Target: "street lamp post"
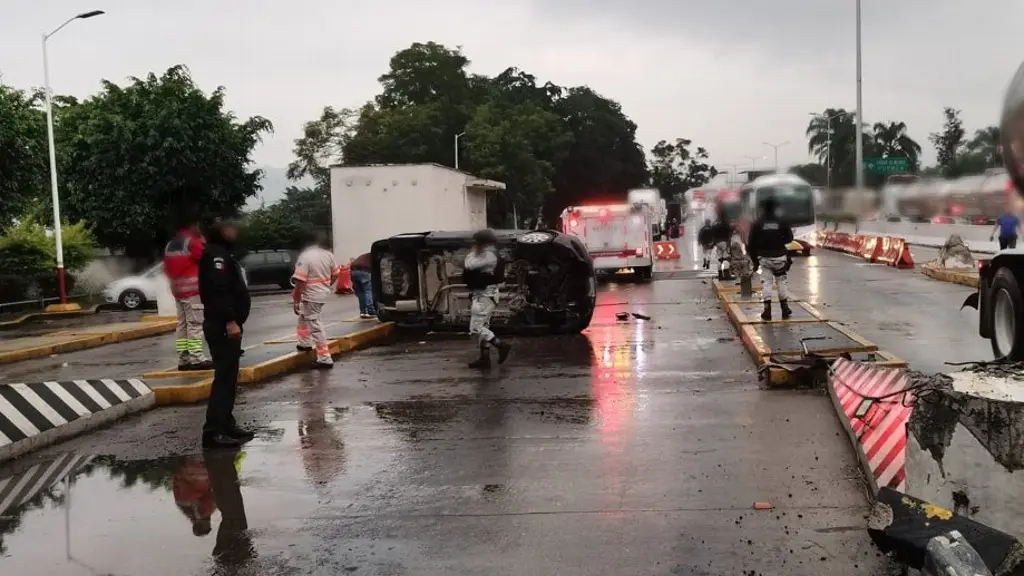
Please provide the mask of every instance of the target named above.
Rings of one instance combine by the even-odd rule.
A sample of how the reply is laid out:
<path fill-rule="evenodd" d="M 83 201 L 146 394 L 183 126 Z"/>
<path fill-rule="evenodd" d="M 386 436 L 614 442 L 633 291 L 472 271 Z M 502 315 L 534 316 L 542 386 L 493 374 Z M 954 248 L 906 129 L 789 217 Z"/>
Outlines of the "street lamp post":
<path fill-rule="evenodd" d="M 745 158 L 751 161 L 751 169 L 752 171 L 756 170 L 756 163 L 757 157 L 751 156 L 745 156 Z"/>
<path fill-rule="evenodd" d="M 825 118 L 827 123 L 826 146 L 826 175 L 827 181 L 826 186 L 827 190 L 831 188 L 831 143 L 832 130 L 831 125 L 832 120 L 846 114 L 846 111 L 842 111 L 830 116 L 818 113 L 811 113 L 812 116 Z"/>
<path fill-rule="evenodd" d="M 59 204 L 58 178 L 57 174 L 52 106 L 52 97 L 50 87 L 47 48 L 47 40 L 74 20 L 86 19 L 105 14 L 100 9 L 79 14 L 69 19 L 49 33 L 42 35 L 43 68 L 44 76 L 44 87 L 46 102 L 46 115 L 51 187 L 54 221 L 54 235 L 56 247 L 56 258 L 60 304 L 67 305 L 67 298 L 63 257 L 61 224 Z"/>
<path fill-rule="evenodd" d="M 861 7 L 861 0 L 856 0 L 856 126 L 855 161 L 856 165 L 855 180 L 855 185 L 858 190 L 864 188 L 863 157 L 863 143 L 862 126 L 863 120 L 862 97 L 862 49 L 861 30 L 862 26 Z"/>
<path fill-rule="evenodd" d="M 465 135 L 465 132 L 462 132 L 455 135 L 454 140 L 454 167 L 457 171 L 459 168 L 459 140 L 461 136 Z"/>
<path fill-rule="evenodd" d="M 775 144 L 764 142 L 763 144 L 773 148 L 774 150 L 774 170 L 777 174 L 778 170 L 778 149 L 790 143 L 789 140 L 781 143 Z"/>

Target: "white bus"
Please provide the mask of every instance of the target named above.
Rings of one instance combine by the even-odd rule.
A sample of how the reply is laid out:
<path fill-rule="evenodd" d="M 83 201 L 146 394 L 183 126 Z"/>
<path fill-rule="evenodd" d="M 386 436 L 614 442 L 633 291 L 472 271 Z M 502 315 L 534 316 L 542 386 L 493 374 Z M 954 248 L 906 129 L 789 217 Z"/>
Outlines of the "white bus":
<path fill-rule="evenodd" d="M 774 197 L 776 201 L 776 214 L 792 227 L 796 241 L 801 245 L 799 250 L 792 248 L 794 252 L 809 253 L 816 228 L 815 201 L 814 193 L 809 183 L 794 174 L 771 174 L 760 177 L 740 188 L 745 217 L 751 220 L 761 217 L 761 204 L 767 197 Z"/>

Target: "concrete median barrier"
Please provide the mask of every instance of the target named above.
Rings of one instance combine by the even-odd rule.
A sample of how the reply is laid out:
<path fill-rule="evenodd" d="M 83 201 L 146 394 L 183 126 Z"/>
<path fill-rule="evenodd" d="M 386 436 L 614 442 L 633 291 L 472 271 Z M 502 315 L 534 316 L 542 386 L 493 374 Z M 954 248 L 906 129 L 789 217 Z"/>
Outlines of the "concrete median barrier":
<path fill-rule="evenodd" d="M 10 339 L 0 342 L 0 365 L 85 349 L 172 332 L 176 329 L 176 321 L 144 322 L 124 322 L 50 333 L 44 335 Z"/>
<path fill-rule="evenodd" d="M 713 286 L 720 305 L 735 328 L 742 343 L 757 365 L 762 380 L 770 387 L 825 386 L 829 361 L 842 357 L 854 357 L 880 366 L 895 367 L 907 366 L 903 361 L 840 324 L 832 321 L 811 305 L 792 295 L 789 300 L 793 313 L 791 318 L 764 321 L 760 318 L 763 302 L 759 286 L 755 285 L 752 294 L 743 297 L 738 287 L 715 280 Z"/>
<path fill-rule="evenodd" d="M 832 365 L 828 390 L 840 420 L 846 430 L 872 492 L 885 502 L 888 489 L 902 494 L 904 506 L 921 511 L 923 504 L 942 512 L 942 522 L 955 518 L 950 529 L 960 530 L 984 558 L 994 574 L 1007 574 L 1004 564 L 1011 559 L 1014 568 L 1024 559 L 1024 551 L 1016 541 L 1024 534 L 1024 506 L 1015 495 L 1024 492 L 1024 394 L 1019 385 L 1024 373 L 1020 368 L 992 365 L 950 374 L 927 375 L 842 359 Z M 909 517 L 890 537 L 896 549 L 922 556 L 928 539 L 937 535 L 936 528 Z M 995 554 L 985 550 L 992 537 L 1002 543 Z M 1016 546 L 1014 555 L 1008 555 L 1007 546 Z M 900 516 L 899 506 L 892 506 Z"/>
<path fill-rule="evenodd" d="M 270 341 L 246 350 L 239 372 L 239 384 L 246 385 L 259 383 L 280 375 L 292 372 L 311 366 L 315 358 L 314 352 L 302 352 L 295 350 L 294 340 L 284 339 Z M 153 386 L 157 405 L 192 404 L 209 398 L 212 381 L 212 371 L 184 372 L 169 369 L 151 373 Z M 360 329 L 358 325 L 338 323 L 328 328 L 330 352 L 334 356 L 374 345 L 386 340 L 394 331 L 394 323 L 387 322 Z"/>
<path fill-rule="evenodd" d="M 50 382 L 0 384 L 0 462 L 106 424 L 124 416 L 151 408 L 156 400 L 153 392 L 145 382 L 136 379 L 124 380 L 103 379 Z"/>
<path fill-rule="evenodd" d="M 924 264 L 921 268 L 922 273 L 936 280 L 977 288 L 979 285 L 979 276 L 976 269 L 953 269 L 943 268 L 936 262 Z"/>

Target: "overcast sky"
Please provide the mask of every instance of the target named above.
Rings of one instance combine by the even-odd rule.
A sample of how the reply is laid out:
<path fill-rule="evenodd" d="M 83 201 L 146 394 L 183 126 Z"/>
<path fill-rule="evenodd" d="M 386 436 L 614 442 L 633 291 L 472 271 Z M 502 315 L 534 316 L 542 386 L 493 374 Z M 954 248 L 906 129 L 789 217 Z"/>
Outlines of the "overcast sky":
<path fill-rule="evenodd" d="M 779 150 L 780 165 L 807 161 L 805 130 L 810 111 L 855 105 L 855 0 L 667 0 L 327 0 L 0 0 L 0 72 L 5 83 L 23 87 L 42 85 L 40 34 L 76 13 L 98 8 L 108 12 L 103 17 L 75 22 L 49 41 L 53 90 L 83 97 L 95 91 L 101 78 L 117 81 L 185 63 L 203 89 L 226 86 L 229 105 L 241 116 L 259 114 L 272 119 L 277 131 L 255 152 L 256 163 L 285 167 L 302 123 L 324 106 L 356 107 L 376 94 L 390 55 L 413 42 L 431 40 L 463 48 L 475 73 L 493 74 L 513 65 L 561 85 L 588 85 L 619 102 L 638 125 L 640 142 L 648 149 L 658 140 L 686 137 L 710 149 L 715 165 L 750 164 L 745 156 L 767 156 L 770 165 L 773 151 L 762 142 L 792 142 Z M 926 135 L 940 127 L 942 106 L 961 107 L 968 131 L 996 121 L 1001 94 L 1023 56 L 1024 1 L 1019 0 L 864 0 L 864 120 L 904 120 L 925 151 L 927 163 L 935 159 Z"/>

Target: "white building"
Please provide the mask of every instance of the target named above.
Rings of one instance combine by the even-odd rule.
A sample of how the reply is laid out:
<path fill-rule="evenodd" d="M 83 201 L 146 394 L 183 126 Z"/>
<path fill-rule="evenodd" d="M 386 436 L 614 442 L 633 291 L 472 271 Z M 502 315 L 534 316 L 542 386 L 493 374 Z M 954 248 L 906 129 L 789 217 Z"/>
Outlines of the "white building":
<path fill-rule="evenodd" d="M 331 194 L 334 252 L 338 263 L 344 263 L 369 250 L 372 242 L 398 234 L 439 230 L 476 230 L 486 227 L 487 193 L 505 190 L 503 183 L 478 178 L 472 175 L 436 164 L 401 164 L 397 165 L 335 166 L 331 167 Z"/>

